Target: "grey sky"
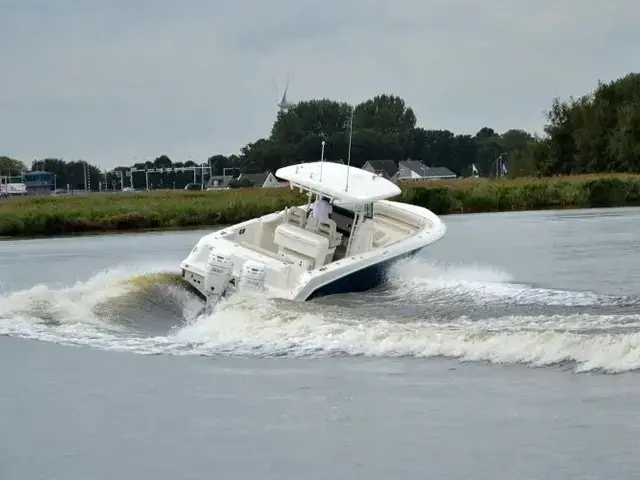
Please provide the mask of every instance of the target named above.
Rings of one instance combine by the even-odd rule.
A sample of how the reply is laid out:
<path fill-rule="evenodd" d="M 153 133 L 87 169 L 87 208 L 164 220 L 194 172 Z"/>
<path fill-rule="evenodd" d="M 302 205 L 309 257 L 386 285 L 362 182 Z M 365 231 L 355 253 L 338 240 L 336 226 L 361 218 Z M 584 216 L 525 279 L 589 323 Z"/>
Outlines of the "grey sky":
<path fill-rule="evenodd" d="M 82 157 L 105 168 L 167 153 L 173 160 L 204 159 L 215 153 L 237 153 L 247 142 L 268 135 L 276 115 L 276 80 L 281 93 L 286 79 L 290 75 L 290 101 L 321 97 L 357 103 L 381 92 L 401 95 L 415 110 L 420 126 L 472 134 L 485 125 L 500 131 L 515 127 L 540 132 L 544 121 L 542 113 L 556 96 L 582 95 L 596 86 L 599 79 L 608 81 L 639 68 L 640 3 L 629 0 L 421 0 L 313 0 L 275 0 L 268 2 L 232 0 L 0 0 L 0 154 L 18 157 L 30 165 L 32 159 L 51 155 L 69 160 Z"/>

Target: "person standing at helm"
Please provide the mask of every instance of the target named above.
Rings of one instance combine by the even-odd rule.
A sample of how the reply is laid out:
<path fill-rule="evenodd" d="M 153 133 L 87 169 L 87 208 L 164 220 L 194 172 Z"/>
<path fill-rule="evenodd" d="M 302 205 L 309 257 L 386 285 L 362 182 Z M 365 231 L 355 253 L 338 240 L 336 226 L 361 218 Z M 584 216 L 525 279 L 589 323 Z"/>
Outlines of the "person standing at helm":
<path fill-rule="evenodd" d="M 320 196 L 318 195 L 315 201 L 311 204 L 310 209 L 311 217 L 319 221 L 323 221 L 329 219 L 329 216 L 332 212 L 332 207 L 326 197 Z"/>

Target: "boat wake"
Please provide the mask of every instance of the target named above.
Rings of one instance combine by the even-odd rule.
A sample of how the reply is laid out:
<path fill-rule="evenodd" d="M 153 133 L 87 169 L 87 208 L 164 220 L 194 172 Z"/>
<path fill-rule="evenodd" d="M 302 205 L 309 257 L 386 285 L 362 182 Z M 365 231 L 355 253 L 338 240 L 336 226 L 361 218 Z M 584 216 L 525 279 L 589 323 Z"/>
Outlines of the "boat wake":
<path fill-rule="evenodd" d="M 85 282 L 62 288 L 40 285 L 0 297 L 0 335 L 143 354 L 321 357 L 325 356 L 446 357 L 495 363 L 520 363 L 538 367 L 561 366 L 580 372 L 616 373 L 640 369 L 640 298 L 601 295 L 591 292 L 570 292 L 514 283 L 507 273 L 480 266 L 436 264 L 413 260 L 398 264 L 390 274 L 388 284 L 374 292 L 321 298 L 317 301 L 304 303 L 235 296 L 220 302 L 212 314 L 198 316 L 204 303 L 190 291 L 177 274 L 153 270 L 137 271 L 118 269 L 100 273 Z"/>

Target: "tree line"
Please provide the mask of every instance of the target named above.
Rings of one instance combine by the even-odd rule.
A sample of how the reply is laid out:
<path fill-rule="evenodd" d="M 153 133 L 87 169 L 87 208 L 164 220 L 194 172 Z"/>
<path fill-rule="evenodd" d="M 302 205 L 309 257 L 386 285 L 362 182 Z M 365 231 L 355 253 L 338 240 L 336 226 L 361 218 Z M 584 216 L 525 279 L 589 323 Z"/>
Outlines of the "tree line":
<path fill-rule="evenodd" d="M 214 175 L 222 175 L 225 170 L 249 173 L 273 172 L 282 166 L 320 159 L 323 140 L 325 159 L 346 161 L 348 153 L 349 129 L 353 128 L 351 155 L 351 164 L 360 167 L 367 161 L 379 159 L 406 160 L 422 160 L 426 165 L 447 167 L 460 176 L 469 176 L 474 164 L 482 176 L 490 177 L 495 174 L 495 159 L 501 155 L 506 159 L 509 176 L 544 176 L 564 174 L 622 172 L 640 172 L 640 73 L 631 73 L 608 83 L 599 82 L 595 90 L 581 97 L 567 100 L 554 99 L 550 109 L 545 112 L 546 122 L 541 137 L 516 128 L 500 133 L 488 127 L 481 128 L 476 134 L 456 134 L 448 130 L 429 129 L 418 126 L 415 112 L 399 96 L 382 94 L 352 107 L 347 103 L 324 99 L 304 101 L 278 113 L 269 136 L 253 141 L 242 147 L 237 155 L 211 155 L 207 161 Z M 194 180 L 193 172 L 179 172 L 171 169 L 196 166 L 194 161 L 175 162 L 166 155 L 160 155 L 152 161 L 117 167 L 112 172 L 102 172 L 97 166 L 87 163 L 87 175 L 91 189 L 97 189 L 100 182 L 110 188 L 114 181 L 120 185 L 120 171 L 128 172 L 130 168 L 145 169 L 161 168 L 170 170 L 166 173 L 149 173 L 149 183 L 156 188 L 182 188 Z M 44 158 L 33 162 L 30 169 L 48 171 L 56 174 L 59 187 L 69 184 L 74 188 L 84 188 L 85 162 L 77 161 L 67 162 L 57 158 Z M 18 174 L 28 168 L 18 160 L 0 156 L 0 175 Z M 139 189 L 147 185 L 144 173 L 134 173 L 134 186 Z M 125 186 L 130 186 L 130 178 L 125 175 Z"/>

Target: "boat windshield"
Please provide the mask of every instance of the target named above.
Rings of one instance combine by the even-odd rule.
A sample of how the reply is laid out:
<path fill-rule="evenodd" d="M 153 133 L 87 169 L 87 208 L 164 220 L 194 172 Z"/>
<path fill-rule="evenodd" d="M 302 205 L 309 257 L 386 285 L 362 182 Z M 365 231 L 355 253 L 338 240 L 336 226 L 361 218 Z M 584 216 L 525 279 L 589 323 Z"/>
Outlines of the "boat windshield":
<path fill-rule="evenodd" d="M 352 204 L 336 201 L 334 204 L 334 210 L 336 209 L 344 211 L 348 211 L 351 217 L 353 217 L 358 209 L 356 204 Z M 364 204 L 364 217 L 369 219 L 373 218 L 373 203 Z"/>

